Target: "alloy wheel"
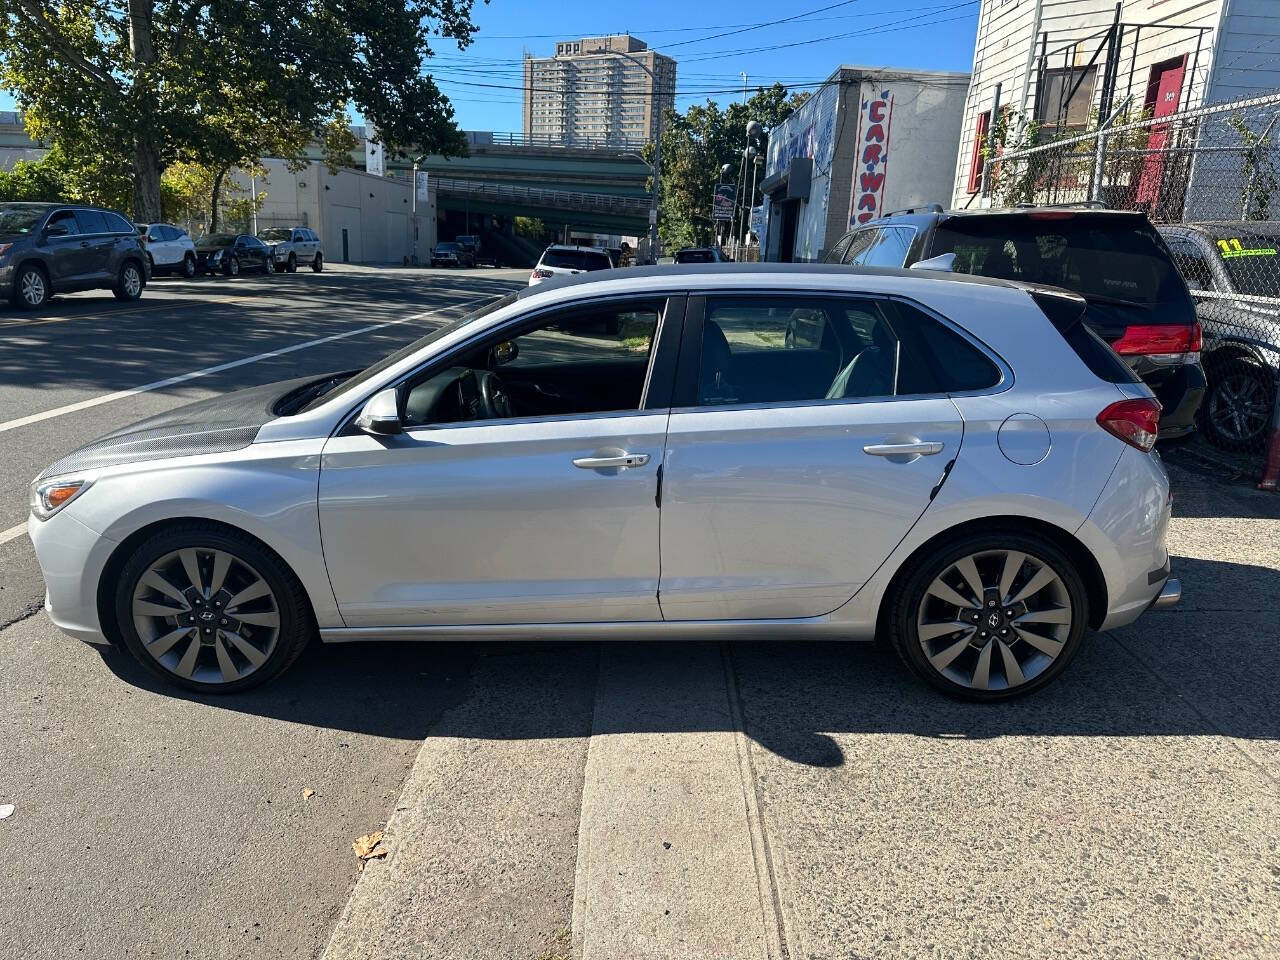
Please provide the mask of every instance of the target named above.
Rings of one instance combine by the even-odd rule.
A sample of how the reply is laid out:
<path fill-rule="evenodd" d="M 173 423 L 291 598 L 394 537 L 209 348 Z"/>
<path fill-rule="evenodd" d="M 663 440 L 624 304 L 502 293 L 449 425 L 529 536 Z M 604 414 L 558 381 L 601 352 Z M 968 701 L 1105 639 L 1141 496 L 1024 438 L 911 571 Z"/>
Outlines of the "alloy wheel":
<path fill-rule="evenodd" d="M 163 555 L 148 567 L 134 588 L 131 610 L 134 626 L 146 652 L 165 670 L 183 679 L 208 684 L 225 684 L 241 680 L 256 672 L 270 657 L 280 636 L 280 605 L 265 578 L 247 562 L 224 550 L 188 547 Z"/>
<path fill-rule="evenodd" d="M 1267 426 L 1273 397 L 1257 375 L 1242 371 L 1222 377 L 1210 395 L 1207 413 L 1216 432 L 1230 442 L 1241 444 L 1249 443 L 1261 435 Z"/>
<path fill-rule="evenodd" d="M 43 275 L 38 269 L 30 269 L 23 273 L 20 282 L 20 294 L 24 302 L 28 305 L 34 307 L 41 305 L 46 298 L 47 290 Z"/>
<path fill-rule="evenodd" d="M 124 269 L 121 280 L 123 290 L 130 299 L 135 298 L 140 295 L 142 287 L 142 278 L 139 270 L 134 264 L 127 264 Z"/>
<path fill-rule="evenodd" d="M 1062 653 L 1072 629 L 1072 599 L 1061 574 L 1046 562 L 1030 554 L 1014 550 L 988 550 L 967 555 L 947 567 L 931 582 L 918 608 L 916 627 L 918 641 L 931 667 L 951 682 L 974 691 L 1008 690 L 1026 684 L 1050 667 Z"/>
<path fill-rule="evenodd" d="M 189 279 L 195 276 L 196 272 L 196 263 L 194 257 L 187 255 L 183 261 L 183 273 L 184 277 Z"/>

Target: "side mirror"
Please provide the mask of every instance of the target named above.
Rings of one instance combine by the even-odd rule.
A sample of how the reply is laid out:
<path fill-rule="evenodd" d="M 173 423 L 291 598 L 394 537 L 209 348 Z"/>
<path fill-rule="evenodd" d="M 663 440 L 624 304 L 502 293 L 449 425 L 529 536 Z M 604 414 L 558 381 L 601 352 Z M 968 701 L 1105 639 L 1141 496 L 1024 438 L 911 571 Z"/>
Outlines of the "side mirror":
<path fill-rule="evenodd" d="M 505 341 L 496 345 L 493 349 L 494 365 L 503 365 L 511 363 L 518 357 L 519 351 L 518 344 L 514 341 Z"/>
<path fill-rule="evenodd" d="M 65 236 L 69 234 L 68 228 L 62 224 L 49 224 L 45 229 L 45 235 L 51 237 Z"/>
<path fill-rule="evenodd" d="M 925 260 L 918 261 L 909 267 L 913 270 L 927 270 L 941 272 L 954 272 L 955 253 L 947 253 Z"/>
<path fill-rule="evenodd" d="M 399 434 L 404 430 L 399 411 L 398 395 L 394 388 L 388 388 L 376 394 L 368 400 L 355 421 L 355 425 L 364 432 L 376 436 L 386 436 Z"/>

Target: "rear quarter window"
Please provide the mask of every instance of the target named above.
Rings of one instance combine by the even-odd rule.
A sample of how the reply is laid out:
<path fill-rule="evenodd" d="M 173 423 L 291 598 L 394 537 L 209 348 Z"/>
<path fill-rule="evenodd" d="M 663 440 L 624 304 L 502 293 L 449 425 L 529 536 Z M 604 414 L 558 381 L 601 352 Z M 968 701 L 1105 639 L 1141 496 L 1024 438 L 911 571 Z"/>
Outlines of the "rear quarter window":
<path fill-rule="evenodd" d="M 1086 306 L 1083 301 L 1064 296 L 1038 292 L 1032 294 L 1032 298 L 1075 353 L 1098 378 L 1114 384 L 1141 382 L 1139 378 L 1105 341 L 1084 322 Z"/>

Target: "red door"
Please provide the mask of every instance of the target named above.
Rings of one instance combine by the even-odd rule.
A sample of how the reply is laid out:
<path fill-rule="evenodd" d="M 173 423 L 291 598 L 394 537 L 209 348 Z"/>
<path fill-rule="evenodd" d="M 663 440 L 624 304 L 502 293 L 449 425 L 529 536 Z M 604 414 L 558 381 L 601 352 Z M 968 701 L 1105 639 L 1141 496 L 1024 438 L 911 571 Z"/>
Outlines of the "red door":
<path fill-rule="evenodd" d="M 1180 98 L 1186 67 L 1186 55 L 1152 66 L 1146 104 L 1154 119 L 1176 114 L 1180 105 Z M 1136 200 L 1154 214 L 1158 204 L 1165 163 L 1164 150 L 1170 136 L 1170 126 L 1166 124 L 1151 126 L 1147 146 L 1148 155 L 1145 159 L 1137 190 Z"/>

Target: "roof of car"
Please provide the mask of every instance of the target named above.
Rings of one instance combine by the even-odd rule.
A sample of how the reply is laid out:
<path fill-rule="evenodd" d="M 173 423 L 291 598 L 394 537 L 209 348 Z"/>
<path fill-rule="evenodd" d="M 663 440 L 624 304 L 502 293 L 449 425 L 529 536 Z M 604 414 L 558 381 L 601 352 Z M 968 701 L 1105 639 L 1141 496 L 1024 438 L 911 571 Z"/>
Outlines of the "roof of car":
<path fill-rule="evenodd" d="M 556 276 L 522 289 L 517 296 L 522 299 L 572 286 L 587 286 L 613 283 L 620 284 L 652 278 L 678 282 L 681 277 L 700 278 L 710 276 L 729 279 L 746 287 L 753 278 L 763 279 L 770 276 L 793 277 L 797 275 L 846 277 L 851 274 L 936 280 L 942 282 L 957 282 L 1005 288 L 1019 288 L 1023 285 L 1013 281 L 969 275 L 920 270 L 856 267 L 838 264 L 755 262 L 724 262 L 720 263 L 665 264 Z"/>
<path fill-rule="evenodd" d="M 585 245 L 563 244 L 552 244 L 547 247 L 545 252 L 554 250 L 559 251 L 588 252 L 607 254 L 607 252 L 604 248 Z"/>
<path fill-rule="evenodd" d="M 1215 238 L 1245 234 L 1280 235 L 1280 221 L 1199 221 L 1197 222 L 1170 224 L 1157 224 L 1157 229 L 1163 232 L 1175 232 L 1179 230 L 1189 230 L 1202 233 Z"/>

